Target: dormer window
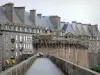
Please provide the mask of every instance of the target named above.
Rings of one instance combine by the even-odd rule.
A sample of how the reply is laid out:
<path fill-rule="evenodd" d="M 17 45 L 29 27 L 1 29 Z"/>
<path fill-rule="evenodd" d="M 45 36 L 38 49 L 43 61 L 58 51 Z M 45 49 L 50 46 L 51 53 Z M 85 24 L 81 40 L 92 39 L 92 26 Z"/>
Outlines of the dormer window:
<path fill-rule="evenodd" d="M 33 32 L 36 33 L 36 29 L 33 29 Z"/>
<path fill-rule="evenodd" d="M 37 33 L 39 33 L 39 29 L 37 29 Z"/>
<path fill-rule="evenodd" d="M 17 30 L 15 31 L 18 31 L 18 27 L 14 28 Z"/>
<path fill-rule="evenodd" d="M 11 30 L 13 31 L 14 30 L 14 26 L 11 26 Z"/>
<path fill-rule="evenodd" d="M 6 24 L 5 27 L 6 31 L 8 28 L 8 26 Z"/>
<path fill-rule="evenodd" d="M 22 27 L 20 27 L 20 31 L 22 31 Z"/>

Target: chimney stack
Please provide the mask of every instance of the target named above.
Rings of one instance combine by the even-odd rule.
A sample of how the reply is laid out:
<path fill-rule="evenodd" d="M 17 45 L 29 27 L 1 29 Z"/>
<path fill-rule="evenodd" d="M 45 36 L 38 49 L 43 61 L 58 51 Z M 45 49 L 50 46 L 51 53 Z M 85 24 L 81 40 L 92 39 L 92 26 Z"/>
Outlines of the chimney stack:
<path fill-rule="evenodd" d="M 30 10 L 30 18 L 34 25 L 36 24 L 36 10 Z"/>
<path fill-rule="evenodd" d="M 60 35 L 59 30 L 60 32 L 60 17 L 58 16 L 49 16 L 50 19 L 52 23 L 55 27 L 56 32 L 57 31 L 56 35 L 59 36 Z"/>
<path fill-rule="evenodd" d="M 13 22 L 13 8 L 14 4 L 12 3 L 8 3 L 6 4 L 5 5 L 5 13 L 7 17 L 10 22 Z"/>
<path fill-rule="evenodd" d="M 22 23 L 24 23 L 25 11 L 25 7 L 14 7 L 14 9 L 16 13 L 19 17 Z"/>

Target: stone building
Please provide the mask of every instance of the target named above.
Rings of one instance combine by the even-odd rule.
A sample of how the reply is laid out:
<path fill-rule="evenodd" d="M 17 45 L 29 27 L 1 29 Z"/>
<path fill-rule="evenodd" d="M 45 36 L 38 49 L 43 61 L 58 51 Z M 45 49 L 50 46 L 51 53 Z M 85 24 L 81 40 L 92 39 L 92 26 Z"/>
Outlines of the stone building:
<path fill-rule="evenodd" d="M 46 37 L 48 36 L 44 36 L 44 38 L 45 39 L 41 38 L 43 39 L 38 38 L 38 40 L 41 40 L 36 43 L 34 41 L 34 46 L 38 45 L 37 51 L 42 52 L 47 55 L 49 55 L 47 54 L 53 55 L 58 57 L 76 64 L 87 68 L 90 68 L 95 65 L 99 65 L 100 64 L 100 60 L 98 60 L 100 56 L 100 51 L 99 53 L 100 47 L 100 33 L 97 26 L 98 25 L 84 24 L 73 21 L 72 23 L 65 22 L 61 22 L 60 27 L 60 37 L 55 37 L 55 38 L 53 37 L 49 39 L 46 39 L 45 37 Z M 48 40 L 48 42 L 44 42 L 46 41 Z"/>
<path fill-rule="evenodd" d="M 35 53 L 36 52 L 42 52 L 47 55 L 48 54 L 54 55 L 58 57 L 62 58 L 66 60 L 85 67 L 89 67 L 95 65 L 95 64 L 99 64 L 99 60 L 96 59 L 99 58 L 99 52 L 100 42 L 99 44 L 100 37 L 100 33 L 97 26 L 98 25 L 84 24 L 73 21 L 72 23 L 65 22 L 61 22 L 60 17 L 56 15 L 47 16 L 43 16 L 41 13 L 37 14 L 36 15 L 36 10 L 30 10 L 29 12 L 25 11 L 25 7 L 14 7 L 14 4 L 12 3 L 8 3 L 0 7 L 0 70 L 2 70 L 2 68 L 12 66 L 16 64 L 21 56 L 24 55 L 31 55 Z"/>
<path fill-rule="evenodd" d="M 19 58 L 23 55 L 31 55 L 35 53 L 35 50 L 33 46 L 32 47 L 32 42 L 34 37 L 32 36 L 36 35 L 45 34 L 49 34 L 54 33 L 54 27 L 58 25 L 59 22 L 60 24 L 60 18 L 57 16 L 50 16 L 53 18 L 51 18 L 48 16 L 42 16 L 42 14 L 36 14 L 36 10 L 30 10 L 30 12 L 25 11 L 25 7 L 14 7 L 14 4 L 12 3 L 8 3 L 2 6 L 0 6 L 0 68 L 8 67 L 12 66 L 17 63 L 18 60 L 19 62 Z"/>

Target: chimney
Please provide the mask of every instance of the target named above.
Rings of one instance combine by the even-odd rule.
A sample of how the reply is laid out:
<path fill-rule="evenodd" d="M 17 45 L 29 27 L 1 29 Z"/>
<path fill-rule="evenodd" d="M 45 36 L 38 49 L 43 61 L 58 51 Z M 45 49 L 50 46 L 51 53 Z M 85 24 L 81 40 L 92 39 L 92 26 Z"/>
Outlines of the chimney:
<path fill-rule="evenodd" d="M 52 24 L 55 26 L 55 30 L 58 31 L 57 36 L 61 35 L 59 34 L 60 28 L 60 17 L 58 16 L 49 16 L 50 19 Z"/>
<path fill-rule="evenodd" d="M 37 16 L 41 18 L 42 16 L 42 14 L 37 14 Z"/>
<path fill-rule="evenodd" d="M 25 11 L 25 7 L 14 7 L 14 9 L 17 15 L 20 19 L 23 24 L 24 22 Z"/>
<path fill-rule="evenodd" d="M 55 25 L 55 29 L 59 29 L 60 25 L 60 17 L 58 16 L 49 16 L 50 19 L 53 25 Z"/>
<path fill-rule="evenodd" d="M 30 10 L 30 18 L 34 25 L 36 24 L 36 10 Z"/>
<path fill-rule="evenodd" d="M 13 8 L 14 4 L 12 3 L 8 3 L 6 4 L 5 5 L 5 13 L 7 17 L 10 22 L 13 22 Z"/>

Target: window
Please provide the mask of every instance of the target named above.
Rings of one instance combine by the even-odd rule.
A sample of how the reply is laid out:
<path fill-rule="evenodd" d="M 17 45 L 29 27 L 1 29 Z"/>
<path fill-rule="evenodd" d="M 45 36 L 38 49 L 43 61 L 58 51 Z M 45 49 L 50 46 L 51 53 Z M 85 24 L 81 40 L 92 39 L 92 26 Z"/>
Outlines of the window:
<path fill-rule="evenodd" d="M 36 33 L 36 29 L 33 29 L 33 32 Z"/>
<path fill-rule="evenodd" d="M 25 28 L 25 32 L 27 32 L 27 28 Z"/>
<path fill-rule="evenodd" d="M 20 44 L 20 48 L 22 48 L 22 44 Z"/>
<path fill-rule="evenodd" d="M 18 35 L 16 35 L 16 40 L 18 40 Z"/>
<path fill-rule="evenodd" d="M 12 32 L 11 34 L 11 38 L 14 38 L 14 34 Z"/>
<path fill-rule="evenodd" d="M 42 33 L 42 29 L 40 29 L 40 33 Z"/>
<path fill-rule="evenodd" d="M 16 31 L 18 31 L 18 27 L 16 27 Z"/>
<path fill-rule="evenodd" d="M 11 30 L 13 31 L 14 30 L 14 26 L 11 26 Z"/>
<path fill-rule="evenodd" d="M 28 37 L 27 35 L 26 38 L 26 42 L 28 38 Z"/>
<path fill-rule="evenodd" d="M 37 29 L 37 33 L 39 33 L 39 29 Z"/>
<path fill-rule="evenodd" d="M 18 53 L 16 51 L 16 56 L 18 56 Z"/>
<path fill-rule="evenodd" d="M 32 30 L 33 29 L 29 28 L 29 32 L 32 32 Z"/>
<path fill-rule="evenodd" d="M 8 41 L 8 34 L 6 34 L 5 37 L 5 41 Z"/>
<path fill-rule="evenodd" d="M 28 42 L 28 49 L 30 49 L 30 46 L 29 48 L 30 44 Z"/>
<path fill-rule="evenodd" d="M 27 50 L 28 48 L 28 42 L 27 44 Z"/>
<path fill-rule="evenodd" d="M 8 43 L 6 43 L 6 49 L 8 47 Z"/>
<path fill-rule="evenodd" d="M 24 50 L 25 48 L 25 43 L 24 45 Z"/>
<path fill-rule="evenodd" d="M 30 49 L 32 49 L 32 44 L 30 44 Z"/>
<path fill-rule="evenodd" d="M 7 27 L 9 26 L 5 25 L 6 30 L 9 28 Z"/>
<path fill-rule="evenodd" d="M 22 31 L 22 27 L 20 27 L 20 31 Z"/>
<path fill-rule="evenodd" d="M 27 41 L 25 39 L 25 35 L 24 37 L 24 41 Z"/>
<path fill-rule="evenodd" d="M 22 41 L 22 35 L 20 35 L 20 41 Z"/>
<path fill-rule="evenodd" d="M 18 44 L 16 42 L 16 50 L 18 48 Z"/>

